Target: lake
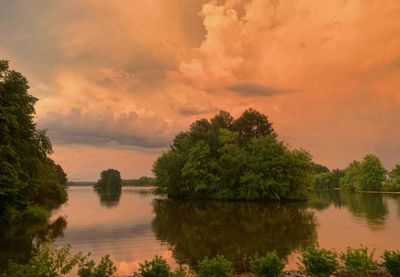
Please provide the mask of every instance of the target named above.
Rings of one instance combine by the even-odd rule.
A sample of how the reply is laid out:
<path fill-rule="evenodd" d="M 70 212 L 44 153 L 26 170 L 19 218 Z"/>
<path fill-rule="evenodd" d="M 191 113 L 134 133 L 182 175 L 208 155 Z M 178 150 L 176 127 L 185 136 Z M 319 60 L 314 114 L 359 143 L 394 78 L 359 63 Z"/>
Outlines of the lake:
<path fill-rule="evenodd" d="M 97 260 L 104 255 L 109 254 L 117 267 L 119 275 L 129 275 L 140 263 L 157 255 L 165 257 L 173 268 L 178 264 L 195 265 L 196 261 L 206 256 L 221 254 L 232 260 L 237 271 L 245 271 L 247 262 L 246 257 L 274 249 L 281 255 L 288 258 L 287 269 L 297 269 L 299 251 L 312 244 L 316 244 L 324 248 L 333 248 L 340 251 L 349 246 L 356 247 L 363 245 L 375 250 L 375 256 L 379 257 L 384 250 L 400 249 L 400 195 L 365 194 L 334 191 L 326 191 L 314 193 L 309 201 L 302 203 L 278 204 L 268 204 L 257 202 L 178 202 L 154 196 L 147 188 L 123 188 L 121 194 L 111 195 L 99 195 L 90 187 L 70 187 L 68 191 L 69 197 L 68 203 L 53 213 L 53 223 L 40 231 L 42 238 L 51 229 L 57 245 L 71 244 L 74 252 L 91 252 L 91 256 Z M 30 256 L 28 252 L 36 231 L 29 231 L 25 228 L 22 235 L 12 237 L 19 232 L 1 232 L 1 254 L 3 262 L 10 257 L 19 259 Z"/>

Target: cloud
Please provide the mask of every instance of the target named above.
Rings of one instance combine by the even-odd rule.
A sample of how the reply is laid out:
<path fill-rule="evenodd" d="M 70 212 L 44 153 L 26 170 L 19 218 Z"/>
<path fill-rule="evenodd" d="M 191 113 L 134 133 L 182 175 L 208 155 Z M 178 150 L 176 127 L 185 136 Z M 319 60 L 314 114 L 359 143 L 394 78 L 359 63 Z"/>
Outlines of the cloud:
<path fill-rule="evenodd" d="M 216 108 L 211 106 L 211 107 L 196 106 L 190 105 L 186 105 L 178 108 L 178 113 L 184 116 L 190 116 L 206 114 L 217 111 L 217 109 Z"/>
<path fill-rule="evenodd" d="M 246 81 L 242 81 L 226 86 L 226 89 L 237 93 L 242 96 L 248 96 L 246 97 L 255 96 L 271 96 L 293 92 L 296 90 L 292 89 L 284 89 L 276 87 L 264 85 L 256 82 Z"/>
<path fill-rule="evenodd" d="M 34 96 L 38 97 L 37 118 L 54 140 L 55 149 L 65 149 L 60 155 L 55 154 L 58 160 L 70 165 L 68 170 L 80 169 L 79 162 L 68 162 L 73 151 L 80 154 L 78 161 L 107 151 L 110 161 L 115 155 L 113 167 L 130 169 L 116 153 L 123 147 L 139 147 L 127 164 L 142 165 L 142 160 L 150 151 L 166 145 L 175 132 L 185 130 L 194 119 L 201 116 L 208 116 L 216 110 L 226 110 L 236 117 L 246 108 L 252 107 L 268 115 L 278 133 L 292 145 L 310 150 L 318 161 L 333 167 L 340 167 L 370 151 L 381 153 L 382 160 L 390 166 L 398 159 L 398 148 L 400 108 L 399 33 L 400 1 L 330 0 L 193 0 L 189 1 L 175 0 L 134 1 L 102 0 L 61 1 L 40 0 L 36 1 L 3 1 L 0 11 L 0 56 L 11 60 L 12 67 L 27 76 Z M 78 174 L 82 178 L 94 168 L 99 169 L 95 158 Z M 145 164 L 151 166 L 154 155 Z"/>
<path fill-rule="evenodd" d="M 39 126 L 48 130 L 48 134 L 53 141 L 59 144 L 79 144 L 120 147 L 161 148 L 169 146 L 170 136 L 167 129 L 169 125 L 163 120 L 154 116 L 141 116 L 137 113 L 133 111 L 116 115 L 109 109 L 88 113 L 84 113 L 78 108 L 73 108 L 64 113 L 50 112 L 44 120 L 39 122 Z"/>

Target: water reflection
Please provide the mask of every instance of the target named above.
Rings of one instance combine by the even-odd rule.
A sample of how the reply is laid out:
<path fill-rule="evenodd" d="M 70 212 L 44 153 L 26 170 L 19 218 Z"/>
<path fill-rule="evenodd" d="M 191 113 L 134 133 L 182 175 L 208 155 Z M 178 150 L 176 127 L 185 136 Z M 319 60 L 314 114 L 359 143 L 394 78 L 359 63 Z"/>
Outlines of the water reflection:
<path fill-rule="evenodd" d="M 120 199 L 122 191 L 120 187 L 119 189 L 107 190 L 95 190 L 99 198 L 101 205 L 106 207 L 110 208 L 118 206 Z"/>
<path fill-rule="evenodd" d="M 0 228 L 0 271 L 6 267 L 10 261 L 25 263 L 29 261 L 33 248 L 38 246 L 43 240 L 48 239 L 52 240 L 58 237 L 63 236 L 63 232 L 67 225 L 67 222 L 64 217 L 59 217 L 50 223 L 36 224 L 31 225 L 27 224 Z"/>
<path fill-rule="evenodd" d="M 248 263 L 243 257 L 251 256 L 256 252 L 263 253 L 269 250 L 276 250 L 281 257 L 286 257 L 294 250 L 306 247 L 316 241 L 316 220 L 313 212 L 302 204 L 270 205 L 261 203 L 203 202 L 178 202 L 170 200 L 154 200 L 153 205 L 155 216 L 152 222 L 153 231 L 158 239 L 169 244 L 175 258 L 178 262 L 195 266 L 197 261 L 202 259 L 206 256 L 214 256 L 218 254 L 222 254 L 233 262 L 237 271 L 242 272 L 247 269 Z"/>
<path fill-rule="evenodd" d="M 312 194 L 310 201 L 310 206 L 318 210 L 324 210 L 332 205 L 336 207 L 345 207 L 355 216 L 366 219 L 369 226 L 375 228 L 383 225 L 385 222 L 388 215 L 388 208 L 385 199 L 390 196 L 379 194 L 373 194 L 342 191 L 317 191 Z"/>

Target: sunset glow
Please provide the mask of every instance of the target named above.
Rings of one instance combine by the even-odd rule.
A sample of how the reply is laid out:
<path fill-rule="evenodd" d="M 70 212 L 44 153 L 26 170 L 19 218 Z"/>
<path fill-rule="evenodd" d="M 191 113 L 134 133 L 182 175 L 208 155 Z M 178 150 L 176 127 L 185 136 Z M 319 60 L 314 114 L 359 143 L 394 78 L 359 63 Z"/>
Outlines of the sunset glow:
<path fill-rule="evenodd" d="M 125 179 L 151 174 L 151 167 L 157 156 L 168 147 L 176 133 L 187 129 L 190 123 L 199 118 L 210 118 L 221 109 L 237 116 L 250 106 L 268 115 L 281 139 L 296 147 L 310 151 L 315 161 L 331 168 L 341 168 L 371 152 L 379 156 L 387 168 L 391 169 L 400 159 L 400 0 L 228 0 L 224 1 L 184 0 L 115 1 L 101 0 L 57 1 L 40 0 L 36 1 L 2 1 L 0 12 L 0 57 L 10 61 L 11 67 L 25 75 L 31 84 L 30 93 L 39 99 L 36 107 L 38 127 L 47 129 L 54 146 L 53 160 L 62 165 L 71 181 L 97 180 L 101 169 L 118 168 Z"/>

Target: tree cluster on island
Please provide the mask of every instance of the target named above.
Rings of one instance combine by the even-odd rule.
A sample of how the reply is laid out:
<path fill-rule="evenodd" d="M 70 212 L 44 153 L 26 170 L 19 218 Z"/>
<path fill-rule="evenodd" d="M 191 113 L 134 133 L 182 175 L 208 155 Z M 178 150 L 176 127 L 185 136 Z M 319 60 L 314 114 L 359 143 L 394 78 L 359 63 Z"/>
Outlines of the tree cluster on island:
<path fill-rule="evenodd" d="M 122 179 L 119 171 L 114 169 L 109 169 L 102 171 L 100 175 L 100 179 L 98 181 L 94 186 L 94 189 L 98 191 L 107 192 L 120 191 L 122 186 Z"/>
<path fill-rule="evenodd" d="M 153 167 L 153 172 L 156 177 L 156 192 L 167 194 L 170 198 L 189 199 L 255 200 L 259 199 L 274 200 L 278 201 L 283 200 L 305 199 L 312 180 L 313 172 L 313 166 L 311 155 L 306 151 L 293 149 L 286 143 L 278 139 L 276 133 L 267 117 L 254 109 L 247 109 L 238 119 L 233 118 L 228 112 L 222 111 L 209 120 L 205 119 L 198 120 L 191 124 L 189 131 L 177 134 L 170 148 L 157 159 Z"/>
<path fill-rule="evenodd" d="M 49 156 L 52 152 L 52 145 L 44 130 L 38 130 L 34 120 L 35 110 L 34 106 L 37 99 L 28 93 L 29 86 L 25 77 L 20 73 L 10 69 L 8 61 L 0 60 L 0 224 L 17 223 L 23 221 L 47 220 L 50 215 L 49 211 L 67 200 L 66 186 L 67 182 L 67 177 L 61 166 L 56 164 Z"/>

